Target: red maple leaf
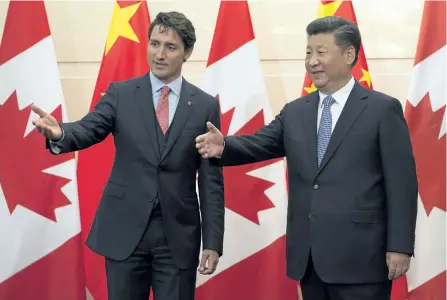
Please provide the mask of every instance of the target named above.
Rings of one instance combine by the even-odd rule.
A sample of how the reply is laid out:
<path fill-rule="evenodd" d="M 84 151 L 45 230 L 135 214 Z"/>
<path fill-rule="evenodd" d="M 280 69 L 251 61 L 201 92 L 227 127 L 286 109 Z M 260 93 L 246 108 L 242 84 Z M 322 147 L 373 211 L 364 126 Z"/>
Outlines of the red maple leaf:
<path fill-rule="evenodd" d="M 34 129 L 24 138 L 25 131 L 31 111 L 30 106 L 20 111 L 15 91 L 0 108 L 0 134 L 7 143 L 4 147 L 0 147 L 0 183 L 11 215 L 16 207 L 20 205 L 38 214 L 56 222 L 55 209 L 71 204 L 60 189 L 71 180 L 50 174 L 44 173 L 44 170 L 74 158 L 74 154 L 52 155 L 45 147 L 44 138 Z M 52 114 L 56 119 L 60 120 L 62 116 L 60 105 Z"/>
<path fill-rule="evenodd" d="M 276 162 L 281 159 L 275 159 L 266 161 L 239 166 L 226 167 L 223 169 L 225 190 L 225 197 L 226 207 L 234 212 L 259 225 L 258 212 L 275 207 L 268 197 L 264 193 L 267 189 L 274 185 L 274 183 L 249 175 L 248 173 Z M 263 110 L 261 110 L 240 129 L 233 135 L 252 134 L 265 125 Z M 221 115 L 221 131 L 224 136 L 228 135 L 229 128 L 232 120 L 235 108 L 232 109 Z M 219 94 L 215 97 L 219 98 Z"/>
<path fill-rule="evenodd" d="M 429 215 L 435 206 L 445 211 L 446 207 L 446 134 L 439 138 L 442 123 L 445 111 L 445 106 L 435 112 L 432 109 L 428 92 L 419 103 L 418 105 L 413 107 L 408 101 L 406 115 L 411 136 L 416 163 L 419 191 L 427 215 Z"/>

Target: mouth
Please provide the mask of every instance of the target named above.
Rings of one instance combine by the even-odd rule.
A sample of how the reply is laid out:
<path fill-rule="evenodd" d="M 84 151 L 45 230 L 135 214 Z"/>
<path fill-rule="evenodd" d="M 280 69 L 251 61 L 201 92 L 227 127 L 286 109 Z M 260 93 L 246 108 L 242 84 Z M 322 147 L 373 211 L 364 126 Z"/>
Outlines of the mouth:
<path fill-rule="evenodd" d="M 155 67 L 158 68 L 163 68 L 167 66 L 166 64 L 157 62 L 154 62 Z"/>
<path fill-rule="evenodd" d="M 324 71 L 314 71 L 310 72 L 312 75 L 320 75 L 324 73 Z"/>

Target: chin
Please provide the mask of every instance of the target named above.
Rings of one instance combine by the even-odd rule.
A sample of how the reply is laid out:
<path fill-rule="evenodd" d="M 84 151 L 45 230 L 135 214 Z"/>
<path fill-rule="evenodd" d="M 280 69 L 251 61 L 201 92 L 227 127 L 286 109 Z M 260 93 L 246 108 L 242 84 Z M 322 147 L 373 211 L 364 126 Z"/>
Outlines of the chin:
<path fill-rule="evenodd" d="M 163 79 L 167 77 L 166 74 L 166 72 L 163 72 L 154 68 L 155 69 L 151 69 L 151 70 L 156 77 L 160 79 Z"/>
<path fill-rule="evenodd" d="M 313 81 L 313 85 L 314 84 L 316 88 L 321 89 L 327 86 L 328 82 L 327 81 L 315 80 L 317 81 Z"/>

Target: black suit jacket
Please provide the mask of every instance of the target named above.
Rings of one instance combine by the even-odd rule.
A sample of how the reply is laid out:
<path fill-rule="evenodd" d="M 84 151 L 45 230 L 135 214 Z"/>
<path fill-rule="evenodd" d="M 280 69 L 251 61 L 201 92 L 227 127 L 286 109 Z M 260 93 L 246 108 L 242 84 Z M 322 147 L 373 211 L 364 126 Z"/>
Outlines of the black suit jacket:
<path fill-rule="evenodd" d="M 361 283 L 387 281 L 386 251 L 392 251 L 413 254 L 414 248 L 418 190 L 414 159 L 408 130 L 399 101 L 381 93 L 363 87 L 356 82 L 336 125 L 321 165 L 317 168 L 317 115 L 319 95 L 315 92 L 287 104 L 271 123 L 252 135 L 226 137 L 224 150 L 220 160 L 212 159 L 213 163 L 230 166 L 254 162 L 286 156 L 289 175 L 289 197 L 287 217 L 287 273 L 292 279 L 300 280 L 306 271 L 310 250 L 315 268 L 322 280 L 331 283 Z"/>
<path fill-rule="evenodd" d="M 183 79 L 179 103 L 169 131 L 169 135 L 162 154 L 157 142 L 156 120 L 149 74 L 122 82 L 113 82 L 93 110 L 80 120 L 72 123 L 60 123 L 65 135 L 62 141 L 56 144 L 61 148 L 61 153 L 84 149 L 102 141 L 112 132 L 116 150 L 112 170 L 101 199 L 86 244 L 95 252 L 116 260 L 124 260 L 133 252 L 146 228 L 157 192 L 162 211 L 165 233 L 174 259 L 180 268 L 188 268 L 197 266 L 203 230 L 203 248 L 216 250 L 222 255 L 224 228 L 224 195 L 222 167 L 210 165 L 209 161 L 200 157 L 195 147 L 195 137 L 208 131 L 205 124 L 209 120 L 220 127 L 220 109 L 218 100 Z M 196 190 L 196 171 L 200 172 L 198 178 L 200 207 Z"/>

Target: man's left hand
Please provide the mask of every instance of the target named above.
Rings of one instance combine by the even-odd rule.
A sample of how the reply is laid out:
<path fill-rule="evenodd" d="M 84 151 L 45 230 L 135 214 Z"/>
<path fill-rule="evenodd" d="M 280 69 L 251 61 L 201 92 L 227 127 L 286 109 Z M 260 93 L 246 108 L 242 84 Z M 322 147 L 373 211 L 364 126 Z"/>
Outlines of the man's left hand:
<path fill-rule="evenodd" d="M 205 249 L 202 254 L 199 270 L 200 274 L 204 275 L 208 275 L 213 274 L 217 266 L 219 259 L 219 253 L 213 250 Z"/>
<path fill-rule="evenodd" d="M 388 268 L 389 272 L 388 277 L 389 280 L 395 280 L 402 276 L 403 275 L 409 270 L 410 264 L 410 258 L 411 257 L 406 254 L 393 252 L 387 252 L 386 255 L 386 261 Z"/>

